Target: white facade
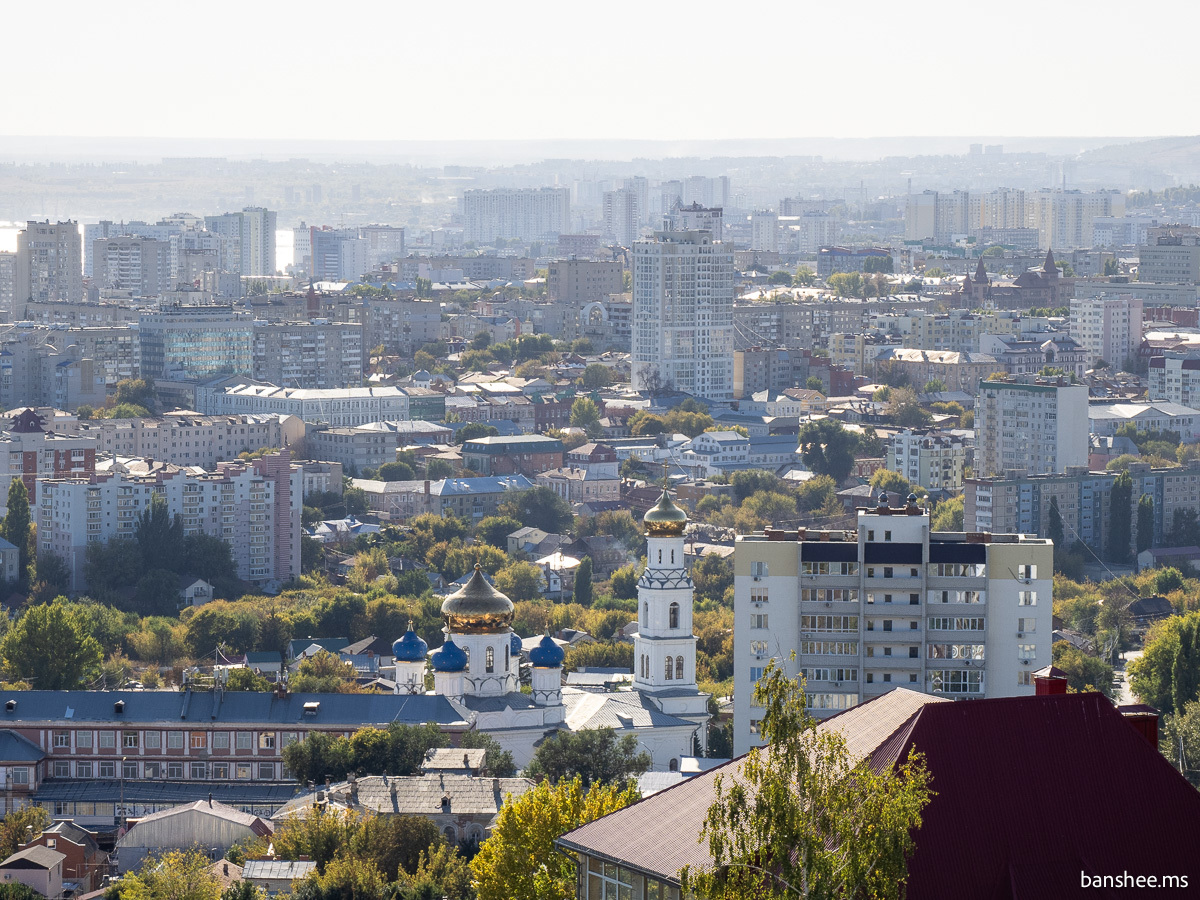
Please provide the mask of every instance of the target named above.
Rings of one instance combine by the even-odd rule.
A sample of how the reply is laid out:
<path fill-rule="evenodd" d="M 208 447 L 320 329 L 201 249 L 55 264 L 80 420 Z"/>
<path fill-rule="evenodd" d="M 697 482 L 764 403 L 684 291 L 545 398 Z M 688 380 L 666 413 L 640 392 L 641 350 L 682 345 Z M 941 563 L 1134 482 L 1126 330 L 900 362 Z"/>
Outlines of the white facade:
<path fill-rule="evenodd" d="M 1150 400 L 1164 400 L 1190 407 L 1200 405 L 1200 351 L 1192 350 L 1167 350 L 1162 356 L 1151 359 L 1146 378 Z"/>
<path fill-rule="evenodd" d="M 757 251 L 775 252 L 779 250 L 779 217 L 774 211 L 756 211 L 751 214 L 750 219 L 751 238 L 750 249 Z"/>
<path fill-rule="evenodd" d="M 1070 333 L 1088 352 L 1093 363 L 1101 359 L 1116 367 L 1120 367 L 1136 354 L 1143 337 L 1143 305 L 1142 300 L 1128 297 L 1110 298 L 1101 296 L 1092 298 L 1072 298 L 1070 305 Z"/>
<path fill-rule="evenodd" d="M 752 704 L 754 686 L 771 660 L 793 677 L 804 676 L 810 714 L 823 718 L 897 687 L 960 699 L 1033 695 L 1032 673 L 1051 661 L 1052 546 L 1049 541 L 1013 535 L 992 535 L 988 543 L 971 542 L 962 534 L 930 534 L 928 513 L 915 508 L 859 510 L 857 532 L 791 532 L 779 537 L 758 534 L 739 537 L 734 557 L 735 632 L 734 754 L 741 754 L 759 743 L 758 722 L 763 712 Z"/>
<path fill-rule="evenodd" d="M 272 385 L 236 385 L 218 390 L 197 389 L 197 404 L 205 414 L 216 415 L 293 415 L 310 424 L 327 424 L 333 426 L 357 426 L 380 421 L 403 421 L 409 419 L 409 398 L 401 389 L 394 387 L 370 387 L 331 389 L 315 389 L 285 388 Z"/>
<path fill-rule="evenodd" d="M 976 444 L 974 469 L 977 476 L 985 477 L 1011 470 L 1021 470 L 1028 474 L 1063 473 L 1069 466 L 1087 466 L 1089 450 L 1088 387 L 1061 382 L 1019 383 L 1012 381 L 986 381 L 981 383 L 975 411 Z"/>
<path fill-rule="evenodd" d="M 636 390 L 670 387 L 707 399 L 721 402 L 733 400 L 733 252 L 704 232 L 681 232 L 660 232 L 653 241 L 639 241 L 634 244 L 633 284 L 632 382 Z"/>
<path fill-rule="evenodd" d="M 559 234 L 570 232 L 570 188 L 541 188 L 537 189 L 523 189 L 467 190 L 463 196 L 463 208 L 466 227 L 466 240 L 481 243 L 491 243 L 497 239 L 556 240 Z"/>
<path fill-rule="evenodd" d="M 160 418 L 94 419 L 84 422 L 72 421 L 64 431 L 95 440 L 96 450 L 116 456 L 149 458 L 181 466 L 197 466 L 212 470 L 218 462 L 235 459 L 241 452 L 301 443 L 304 438 L 304 422 L 294 417 L 267 415 L 203 416 L 172 413 Z"/>
<path fill-rule="evenodd" d="M 902 475 L 909 481 L 930 491 L 958 492 L 962 487 L 966 452 L 964 440 L 945 433 L 906 429 L 896 433 L 888 442 L 886 468 Z"/>
<path fill-rule="evenodd" d="M 623 189 L 605 192 L 603 196 L 603 210 L 605 234 L 612 237 L 621 247 L 630 247 L 639 237 L 641 213 L 638 194 L 634 190 Z"/>
<path fill-rule="evenodd" d="M 1170 431 L 1178 433 L 1184 443 L 1195 442 L 1200 436 L 1200 410 L 1169 401 L 1094 403 L 1089 405 L 1089 417 L 1092 434 L 1110 436 L 1127 424 L 1133 424 L 1140 431 Z"/>

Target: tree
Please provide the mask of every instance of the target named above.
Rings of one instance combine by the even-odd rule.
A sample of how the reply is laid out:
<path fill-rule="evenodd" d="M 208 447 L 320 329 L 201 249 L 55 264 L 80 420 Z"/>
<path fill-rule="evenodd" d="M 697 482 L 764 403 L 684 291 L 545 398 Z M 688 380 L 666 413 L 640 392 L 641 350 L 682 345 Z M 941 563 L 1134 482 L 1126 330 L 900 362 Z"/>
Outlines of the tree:
<path fill-rule="evenodd" d="M 27 489 L 21 477 L 14 477 L 10 483 L 7 495 L 7 511 L 3 524 L 3 536 L 19 550 L 19 563 L 18 574 L 20 578 L 25 578 L 29 567 L 29 557 L 28 548 L 31 520 Z"/>
<path fill-rule="evenodd" d="M 945 532 L 962 532 L 964 528 L 964 498 L 960 495 L 939 503 L 935 509 L 931 526 L 931 530 Z"/>
<path fill-rule="evenodd" d="M 701 556 L 692 566 L 691 573 L 695 589 L 694 594 L 697 600 L 721 605 L 734 582 L 734 570 L 732 557 L 723 557 L 713 552 Z"/>
<path fill-rule="evenodd" d="M 825 393 L 825 389 L 824 382 L 818 376 L 809 376 L 805 382 L 806 389 L 816 391 L 823 394 Z"/>
<path fill-rule="evenodd" d="M 485 754 L 482 773 L 485 777 L 504 778 L 510 778 L 516 776 L 517 770 L 511 752 L 504 749 L 490 734 L 473 729 L 463 734 L 459 746 L 465 749 L 485 749 Z"/>
<path fill-rule="evenodd" d="M 503 550 L 507 548 L 507 537 L 522 527 L 521 523 L 515 518 L 504 516 L 490 516 L 482 519 L 476 527 L 475 538 L 480 541 Z"/>
<path fill-rule="evenodd" d="M 386 482 L 411 481 L 415 479 L 415 473 L 412 467 L 406 463 L 397 461 L 385 463 L 380 466 L 377 473 L 379 480 Z"/>
<path fill-rule="evenodd" d="M 913 491 L 913 485 L 899 473 L 886 469 L 878 469 L 872 475 L 869 484 L 873 492 L 879 492 L 886 491 L 890 493 L 895 493 L 904 498 Z"/>
<path fill-rule="evenodd" d="M 636 437 L 645 436 L 651 436 L 663 433 L 666 429 L 666 423 L 664 418 L 647 412 L 643 410 L 638 410 L 628 420 L 632 435 Z"/>
<path fill-rule="evenodd" d="M 1053 542 L 1055 553 L 1066 550 L 1064 523 L 1058 505 L 1057 497 L 1052 495 L 1048 514 L 1047 537 Z"/>
<path fill-rule="evenodd" d="M 491 834 L 470 864 L 479 900 L 509 900 L 514 897 L 540 900 L 574 900 L 577 877 L 575 859 L 555 851 L 554 842 L 562 834 L 623 808 L 640 798 L 633 785 L 592 785 L 588 790 L 579 778 L 553 784 L 547 780 L 517 798 L 509 798 L 501 809 Z"/>
<path fill-rule="evenodd" d="M 540 597 L 543 579 L 541 569 L 536 565 L 526 562 L 516 561 L 506 566 L 495 574 L 494 579 L 495 587 L 515 602 L 533 600 Z"/>
<path fill-rule="evenodd" d="M 40 690 L 73 690 L 84 686 L 98 674 L 103 658 L 101 645 L 88 631 L 88 620 L 61 596 L 50 603 L 28 608 L 0 642 L 0 656 L 6 676 L 11 680 L 25 680 Z"/>
<path fill-rule="evenodd" d="M 30 603 L 43 603 L 66 593 L 69 588 L 72 574 L 64 559 L 53 551 L 43 550 L 38 555 L 30 574 L 30 580 L 33 582 L 28 599 Z"/>
<path fill-rule="evenodd" d="M 651 755 L 639 751 L 636 737 L 630 734 L 619 738 L 611 727 L 577 731 L 558 731 L 541 742 L 525 772 L 526 777 L 539 780 L 546 779 L 555 784 L 562 780 L 578 777 L 585 788 L 595 783 L 606 784 L 621 784 L 645 772 L 651 765 Z"/>
<path fill-rule="evenodd" d="M 924 384 L 923 393 L 940 393 L 946 391 L 946 384 L 940 379 L 931 379 Z"/>
<path fill-rule="evenodd" d="M 1200 611 L 1178 616 L 1173 616 L 1152 625 L 1145 637 L 1143 655 L 1129 663 L 1127 670 L 1131 687 L 1142 701 L 1160 710 L 1164 715 L 1173 713 L 1197 697 L 1184 696 L 1187 683 L 1200 678 L 1200 673 L 1184 671 L 1184 666 L 1200 666 L 1200 654 L 1194 650 L 1195 635 L 1200 625 Z M 1177 694 L 1184 703 L 1177 707 L 1175 698 Z"/>
<path fill-rule="evenodd" d="M 767 746 L 754 749 L 743 760 L 736 778 L 720 774 L 714 784 L 714 797 L 701 832 L 713 864 L 681 871 L 684 892 L 703 898 L 779 898 L 902 897 L 922 811 L 931 796 L 930 777 L 921 757 L 914 752 L 898 764 L 874 769 L 870 759 L 853 758 L 840 731 L 820 728 L 808 714 L 803 689 L 772 661 L 755 688 L 755 704 L 762 707 L 762 733 Z"/>
<path fill-rule="evenodd" d="M 1066 641 L 1059 641 L 1052 644 L 1052 663 L 1066 674 L 1068 686 L 1071 690 L 1083 692 L 1100 692 L 1110 697 L 1112 692 L 1113 669 L 1109 664 L 1098 658 L 1090 655 Z"/>
<path fill-rule="evenodd" d="M 533 527 L 551 533 L 561 533 L 570 529 L 575 519 L 568 502 L 547 486 L 539 485 L 523 491 L 514 492 L 505 495 L 498 508 L 499 515 L 509 517 L 519 521 L 525 526 Z"/>
<path fill-rule="evenodd" d="M 454 473 L 453 465 L 447 460 L 435 458 L 429 458 L 426 463 L 425 475 L 428 480 L 440 480 L 446 478 L 452 477 Z"/>
<path fill-rule="evenodd" d="M 844 429 L 838 421 L 828 419 L 805 425 L 799 434 L 799 445 L 804 463 L 817 474 L 831 476 L 839 485 L 847 478 L 854 464 L 854 455 L 859 443 L 858 437 L 853 433 Z"/>
<path fill-rule="evenodd" d="M 563 666 L 565 672 L 577 671 L 583 668 L 614 668 L 632 670 L 634 663 L 633 645 L 628 641 L 606 640 L 600 640 L 580 643 L 567 649 Z"/>
<path fill-rule="evenodd" d="M 499 435 L 499 431 L 496 427 L 479 422 L 473 422 L 462 426 L 455 434 L 454 439 L 456 444 L 461 444 L 466 441 L 478 438 Z"/>
<path fill-rule="evenodd" d="M 343 496 L 347 515 L 356 516 L 365 515 L 369 510 L 369 501 L 365 490 L 357 487 L 353 487 L 345 489 Z"/>
<path fill-rule="evenodd" d="M 932 417 L 925 409 L 921 407 L 916 393 L 912 388 L 900 387 L 892 390 L 889 397 L 887 410 L 889 416 L 896 425 L 902 428 L 912 428 L 928 426 Z"/>
<path fill-rule="evenodd" d="M 210 869 L 212 862 L 199 848 L 185 851 L 175 850 L 146 857 L 136 872 L 127 873 L 114 885 L 116 893 L 108 895 L 125 900 L 220 900 L 222 887 L 215 874 Z"/>
<path fill-rule="evenodd" d="M 612 374 L 608 367 L 599 363 L 591 363 L 585 367 L 581 379 L 583 388 L 591 392 L 607 386 L 612 383 Z"/>
<path fill-rule="evenodd" d="M 140 406 L 151 410 L 155 403 L 155 390 L 152 382 L 142 378 L 121 380 L 117 383 L 114 401 L 115 405 L 126 404 Z"/>
<path fill-rule="evenodd" d="M 233 692 L 269 692 L 272 688 L 266 678 L 250 669 L 245 667 L 239 667 L 230 669 L 224 683 L 224 689 Z"/>
<path fill-rule="evenodd" d="M 94 596 L 103 597 L 118 588 L 135 584 L 142 572 L 141 549 L 133 538 L 117 536 L 105 542 L 87 542 L 85 554 L 84 574 L 89 592 Z"/>
<path fill-rule="evenodd" d="M 574 602 L 585 607 L 591 607 L 593 599 L 593 589 L 592 585 L 593 565 L 590 556 L 584 556 L 576 572 L 573 593 Z"/>
<path fill-rule="evenodd" d="M 1154 529 L 1154 501 L 1152 496 L 1144 494 L 1139 498 L 1137 510 L 1137 526 L 1136 549 L 1139 554 L 1153 545 Z"/>
<path fill-rule="evenodd" d="M 1108 560 L 1117 563 L 1124 563 L 1129 559 L 1132 527 L 1132 479 L 1128 472 L 1122 472 L 1114 479 L 1110 494 L 1108 517 Z"/>
<path fill-rule="evenodd" d="M 598 437 L 604 432 L 600 424 L 600 410 L 596 402 L 586 397 L 580 397 L 572 403 L 570 418 L 570 426 L 585 429 L 589 437 Z"/>
<path fill-rule="evenodd" d="M 138 515 L 135 531 L 135 538 L 141 551 L 144 565 L 178 572 L 183 561 L 184 541 L 182 518 L 177 514 L 171 517 L 165 495 L 154 493 L 148 506 Z"/>
<path fill-rule="evenodd" d="M 303 660 L 299 665 L 296 675 L 290 679 L 289 688 L 296 693 L 360 693 L 353 664 L 344 661 L 335 654 L 322 650 Z"/>
<path fill-rule="evenodd" d="M 610 587 L 615 598 L 622 599 L 632 599 L 637 597 L 637 582 L 640 577 L 640 571 L 637 565 L 631 563 L 616 569 L 610 580 Z"/>
<path fill-rule="evenodd" d="M 809 266 L 802 264 L 798 267 L 792 282 L 798 286 L 811 286 L 814 282 L 816 278 L 816 272 Z"/>
<path fill-rule="evenodd" d="M 1186 704 L 1180 711 L 1165 717 L 1162 740 L 1160 746 L 1163 754 L 1177 765 L 1181 772 L 1193 786 L 1200 787 L 1200 700 L 1193 700 Z"/>
<path fill-rule="evenodd" d="M 144 616 L 168 616 L 176 614 L 180 606 L 180 600 L 177 574 L 166 569 L 154 568 L 146 572 L 137 583 L 131 604 L 133 611 Z"/>
<path fill-rule="evenodd" d="M 30 833 L 37 837 L 51 824 L 51 817 L 44 807 L 33 804 L 11 810 L 0 822 L 0 853 L 4 853 L 3 860 L 14 853 L 19 845 L 26 842 Z"/>

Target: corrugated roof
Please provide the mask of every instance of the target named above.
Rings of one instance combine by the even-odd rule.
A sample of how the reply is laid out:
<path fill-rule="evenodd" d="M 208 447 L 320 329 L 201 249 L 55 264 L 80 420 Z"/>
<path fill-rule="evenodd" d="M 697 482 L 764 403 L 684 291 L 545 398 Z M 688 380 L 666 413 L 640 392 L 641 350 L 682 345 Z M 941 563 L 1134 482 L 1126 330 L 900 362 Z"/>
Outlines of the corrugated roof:
<path fill-rule="evenodd" d="M 1188 874 L 1195 866 L 1195 850 L 1185 836 L 1200 833 L 1200 796 L 1101 694 L 1082 694 L 948 702 L 898 689 L 821 723 L 843 733 L 853 754 L 869 753 L 877 765 L 904 758 L 913 747 L 925 756 L 935 794 L 926 808 L 909 869 L 909 900 L 957 900 L 965 895 L 986 900 L 1054 900 L 1075 892 L 1080 871 L 1092 874 Z M 709 864 L 707 845 L 694 842 L 712 799 L 716 774 L 739 771 L 740 758 L 562 836 L 564 848 L 594 853 L 673 880 L 682 866 Z"/>
<path fill-rule="evenodd" d="M 117 802 L 123 789 L 126 803 L 140 805 L 159 805 L 187 803 L 205 799 L 210 792 L 214 799 L 231 806 L 280 807 L 296 795 L 297 785 L 289 783 L 248 781 L 224 783 L 214 782 L 182 782 L 125 780 L 123 786 L 119 780 L 51 780 L 44 781 L 34 796 L 35 802 Z"/>
<path fill-rule="evenodd" d="M 246 860 L 242 868 L 242 879 L 247 880 L 297 880 L 305 878 L 316 869 L 316 862 L 309 860 L 300 861 L 278 860 Z"/>
<path fill-rule="evenodd" d="M 221 820 L 244 827 L 259 836 L 267 836 L 273 832 L 273 825 L 259 817 L 216 801 L 206 801 L 202 800 L 176 806 L 141 817 L 133 826 L 118 842 L 118 846 L 141 846 L 138 842 L 139 828 L 170 818 L 197 814 Z"/>
<path fill-rule="evenodd" d="M 355 785 L 356 795 L 352 796 L 349 781 L 332 785 L 326 795 L 336 805 L 368 809 L 379 814 L 432 816 L 447 815 L 495 816 L 508 795 L 519 796 L 536 786 L 532 780 L 524 778 L 495 778 L 449 773 L 431 773 L 422 775 L 401 777 L 367 776 L 357 779 Z M 310 793 L 296 798 L 277 813 L 276 818 L 292 814 L 305 815 L 316 801 L 316 793 Z"/>

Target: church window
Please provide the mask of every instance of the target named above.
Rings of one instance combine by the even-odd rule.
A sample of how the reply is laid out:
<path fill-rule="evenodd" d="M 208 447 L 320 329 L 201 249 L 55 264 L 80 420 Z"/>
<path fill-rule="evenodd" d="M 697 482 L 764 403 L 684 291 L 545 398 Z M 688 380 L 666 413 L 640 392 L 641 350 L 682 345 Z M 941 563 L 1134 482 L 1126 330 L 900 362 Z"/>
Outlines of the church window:
<path fill-rule="evenodd" d="M 661 564 L 662 562 L 662 551 L 660 548 L 658 551 L 658 563 Z"/>
<path fill-rule="evenodd" d="M 674 629 L 679 627 L 679 604 L 676 602 L 671 602 L 669 609 L 669 627 Z"/>
<path fill-rule="evenodd" d="M 673 548 L 670 553 L 670 559 L 672 564 L 676 563 L 675 562 L 675 552 Z"/>
<path fill-rule="evenodd" d="M 673 676 L 673 670 L 672 659 L 668 656 L 665 662 L 665 680 L 672 680 Z"/>
<path fill-rule="evenodd" d="M 490 646 L 486 648 L 485 655 L 485 669 L 486 673 L 490 674 L 494 672 L 494 648 Z"/>
<path fill-rule="evenodd" d="M 510 671 L 510 649 L 507 645 L 505 648 L 505 672 Z"/>
<path fill-rule="evenodd" d="M 683 680 L 684 676 L 684 660 L 683 656 L 677 656 L 675 664 L 675 676 L 676 680 Z"/>

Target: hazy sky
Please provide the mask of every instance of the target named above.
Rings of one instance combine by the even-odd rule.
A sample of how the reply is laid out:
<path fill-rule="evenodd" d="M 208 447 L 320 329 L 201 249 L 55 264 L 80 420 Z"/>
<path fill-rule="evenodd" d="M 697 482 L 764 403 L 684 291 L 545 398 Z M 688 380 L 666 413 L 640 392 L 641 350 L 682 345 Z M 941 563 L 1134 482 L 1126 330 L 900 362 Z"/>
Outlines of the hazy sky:
<path fill-rule="evenodd" d="M 1200 133 L 1200 106 L 1185 99 L 1197 13 L 1191 2 L 1126 3 L 1004 2 L 859 2 L 694 3 L 612 0 L 606 3 L 318 0 L 172 3 L 124 0 L 120 4 L 64 1 L 5 5 L 5 86 L 0 134 L 394 140 L 601 138 L 681 139 L 901 135 L 1151 135 Z"/>

